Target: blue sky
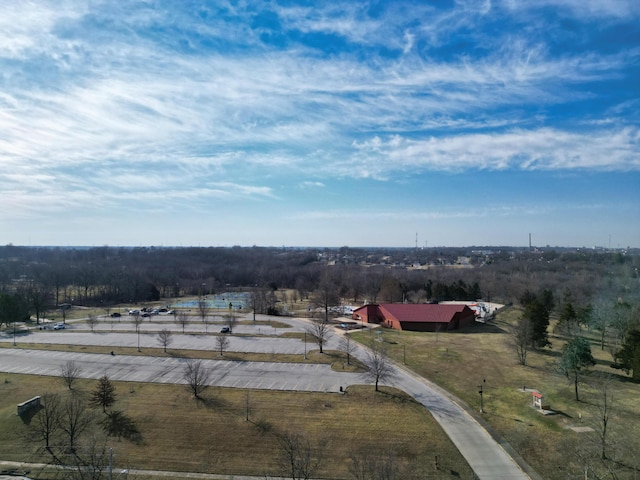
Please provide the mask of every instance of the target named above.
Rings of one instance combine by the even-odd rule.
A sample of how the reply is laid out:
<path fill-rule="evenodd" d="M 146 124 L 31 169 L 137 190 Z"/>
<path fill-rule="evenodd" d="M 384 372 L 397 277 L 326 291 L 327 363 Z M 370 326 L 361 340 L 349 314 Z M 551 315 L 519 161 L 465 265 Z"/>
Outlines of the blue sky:
<path fill-rule="evenodd" d="M 127 245 L 414 246 L 417 236 L 419 246 L 526 245 L 531 232 L 533 245 L 640 247 L 640 4 L 637 0 L 371 1 L 92 1 L 37 0 L 4 4 L 0 25 L 0 241 L 20 245 Z"/>

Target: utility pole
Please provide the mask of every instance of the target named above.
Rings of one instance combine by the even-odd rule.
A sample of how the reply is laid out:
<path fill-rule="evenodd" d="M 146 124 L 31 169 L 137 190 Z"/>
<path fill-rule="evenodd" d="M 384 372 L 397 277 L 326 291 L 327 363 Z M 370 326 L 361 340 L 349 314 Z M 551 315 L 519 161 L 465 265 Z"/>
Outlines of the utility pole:
<path fill-rule="evenodd" d="M 113 458 L 113 451 L 111 447 L 109 450 L 109 465 L 108 476 L 108 480 L 112 480 L 112 476 Z"/>

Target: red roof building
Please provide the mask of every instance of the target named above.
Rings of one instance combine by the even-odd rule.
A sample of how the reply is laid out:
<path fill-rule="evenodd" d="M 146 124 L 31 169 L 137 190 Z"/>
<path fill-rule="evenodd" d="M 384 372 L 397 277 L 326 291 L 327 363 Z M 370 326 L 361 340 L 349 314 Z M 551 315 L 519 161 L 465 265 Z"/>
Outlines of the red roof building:
<path fill-rule="evenodd" d="M 473 324 L 475 320 L 475 312 L 466 305 L 440 304 L 370 304 L 354 310 L 352 318 L 366 323 L 375 323 L 399 330 L 418 331 L 430 332 L 456 330 Z"/>

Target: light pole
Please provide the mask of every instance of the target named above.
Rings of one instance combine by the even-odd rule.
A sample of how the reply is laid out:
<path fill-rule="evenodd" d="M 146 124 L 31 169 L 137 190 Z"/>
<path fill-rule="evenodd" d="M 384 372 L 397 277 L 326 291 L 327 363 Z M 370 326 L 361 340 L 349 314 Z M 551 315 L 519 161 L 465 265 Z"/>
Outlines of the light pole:
<path fill-rule="evenodd" d="M 403 364 L 406 365 L 406 344 L 403 344 Z"/>
<path fill-rule="evenodd" d="M 16 322 L 14 318 L 13 327 L 13 346 L 16 346 Z"/>
<path fill-rule="evenodd" d="M 307 338 L 306 331 L 304 333 L 304 358 L 306 361 L 307 357 L 307 343 L 306 336 Z"/>
<path fill-rule="evenodd" d="M 480 413 L 484 413 L 483 404 L 483 386 L 486 381 L 486 379 L 483 379 L 483 383 L 478 386 L 480 398 Z"/>

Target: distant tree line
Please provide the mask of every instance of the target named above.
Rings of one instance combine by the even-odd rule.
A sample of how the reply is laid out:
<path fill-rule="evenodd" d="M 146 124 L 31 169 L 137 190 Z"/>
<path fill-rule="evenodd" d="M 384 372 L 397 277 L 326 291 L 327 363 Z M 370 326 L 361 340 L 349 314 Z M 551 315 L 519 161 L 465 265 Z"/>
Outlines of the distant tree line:
<path fill-rule="evenodd" d="M 176 248 L 144 247 L 47 248 L 7 246 L 0 247 L 0 323 L 5 324 L 32 315 L 38 323 L 45 311 L 71 304 L 94 306 L 147 302 L 186 295 L 197 296 L 237 289 L 252 292 L 251 308 L 258 313 L 278 314 L 278 299 L 273 293 L 285 289 L 295 292 L 292 300 L 306 299 L 316 307 L 328 309 L 329 304 L 395 303 L 399 302 L 418 303 L 449 300 L 492 300 L 503 303 L 524 301 L 533 316 L 538 305 L 525 299 L 529 292 L 548 290 L 559 296 L 566 289 L 570 289 L 574 306 L 587 306 L 605 290 L 609 291 L 622 279 L 637 281 L 640 256 L 632 254 L 553 250 L 535 254 L 523 249 L 494 248 L 491 254 L 473 248 L 395 249 L 337 248 L 333 249 L 256 247 L 198 247 Z"/>

